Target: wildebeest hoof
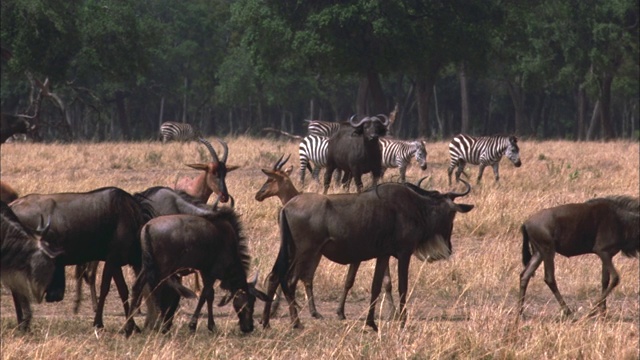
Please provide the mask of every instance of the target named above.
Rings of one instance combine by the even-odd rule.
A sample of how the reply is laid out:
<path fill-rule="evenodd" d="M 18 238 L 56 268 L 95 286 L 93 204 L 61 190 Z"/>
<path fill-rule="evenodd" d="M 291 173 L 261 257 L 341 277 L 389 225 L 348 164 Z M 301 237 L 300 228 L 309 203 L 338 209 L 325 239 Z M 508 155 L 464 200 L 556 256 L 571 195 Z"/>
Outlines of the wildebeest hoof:
<path fill-rule="evenodd" d="M 345 316 L 344 312 L 342 312 L 338 311 L 337 314 L 339 319 L 342 320 L 346 320 L 346 316 Z"/>
<path fill-rule="evenodd" d="M 367 321 L 366 325 L 371 327 L 374 332 L 378 332 L 378 328 L 376 324 L 374 323 L 376 322 L 371 321 Z"/>
<path fill-rule="evenodd" d="M 294 323 L 293 326 L 294 329 L 304 329 L 304 327 L 301 322 L 298 321 Z"/>
<path fill-rule="evenodd" d="M 189 323 L 188 327 L 190 331 L 190 332 L 195 333 L 197 327 L 197 323 Z"/>
<path fill-rule="evenodd" d="M 313 318 L 319 319 L 323 319 L 323 317 L 320 313 L 316 312 L 315 312 L 311 314 Z"/>

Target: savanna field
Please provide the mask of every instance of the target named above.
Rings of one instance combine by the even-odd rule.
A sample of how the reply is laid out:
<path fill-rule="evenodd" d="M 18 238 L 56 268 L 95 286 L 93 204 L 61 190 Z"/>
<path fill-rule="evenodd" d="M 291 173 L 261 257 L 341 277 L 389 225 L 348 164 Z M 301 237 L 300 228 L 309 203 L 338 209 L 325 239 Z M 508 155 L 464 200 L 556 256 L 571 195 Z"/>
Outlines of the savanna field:
<path fill-rule="evenodd" d="M 456 201 L 476 205 L 473 211 L 456 216 L 453 234 L 453 254 L 449 260 L 427 264 L 412 258 L 409 276 L 408 320 L 405 327 L 393 319 L 385 301 L 377 307 L 378 334 L 364 326 L 374 262 L 362 263 L 355 284 L 347 300 L 347 320 L 339 320 L 335 314 L 347 267 L 322 260 L 315 276 L 314 289 L 317 305 L 325 319 L 310 318 L 302 286 L 297 291 L 303 330 L 291 329 L 288 313 L 283 306 L 271 322 L 271 329 L 264 330 L 258 323 L 264 303 L 256 302 L 255 332 L 244 336 L 240 331 L 231 305 L 214 309 L 218 333 L 212 334 L 206 328 L 206 318 L 201 318 L 195 335 L 189 334 L 187 323 L 196 301 L 183 299 L 172 329 L 167 335 L 146 331 L 127 339 L 120 331 L 124 323 L 123 309 L 113 283 L 105 307 L 105 330 L 97 335 L 92 328 L 93 313 L 87 287 L 83 288 L 84 299 L 79 314 L 72 313 L 75 284 L 72 267 L 67 267 L 66 299 L 59 303 L 33 305 L 34 317 L 29 334 L 18 332 L 11 295 L 5 288 L 1 293 L 1 359 L 407 359 L 639 359 L 639 261 L 618 254 L 613 261 L 621 276 L 620 285 L 609 295 L 607 316 L 587 317 L 600 293 L 601 261 L 593 254 L 569 259 L 556 255 L 556 277 L 558 286 L 574 315 L 568 319 L 561 318 L 560 307 L 543 280 L 543 267 L 539 268 L 528 286 L 524 319 L 516 323 L 519 276 L 522 269 L 520 224 L 532 213 L 543 208 L 610 195 L 639 196 L 639 143 L 626 141 L 594 142 L 519 140 L 522 167 L 516 168 L 505 158 L 500 165 L 501 182 L 495 185 L 491 168 L 485 169 L 482 185 L 476 185 L 477 166 L 467 167 L 473 189 L 469 195 Z M 199 143 L 141 143 L 3 144 L 1 150 L 1 176 L 21 194 L 87 191 L 106 186 L 116 186 L 132 193 L 157 185 L 172 186 L 178 177 L 199 174 L 183 164 L 208 161 L 208 151 Z M 279 248 L 278 211 L 281 206 L 277 197 L 258 202 L 253 197 L 267 178 L 259 169 L 272 167 L 281 155 L 291 154 L 294 184 L 299 188 L 298 142 L 241 136 L 225 138 L 229 145 L 228 165 L 242 166 L 227 175 L 227 186 L 235 201 L 253 257 L 251 270 L 259 272 L 259 285 L 270 271 Z M 463 190 L 463 186 L 447 185 L 448 141 L 427 143 L 428 169 L 422 172 L 415 163 L 406 173 L 409 182 L 428 175 L 422 186 L 441 191 Z M 307 174 L 305 192 L 321 192 L 321 186 Z M 394 301 L 398 301 L 395 258 L 390 263 L 394 289 Z M 397 181 L 398 169 L 388 169 L 384 181 Z M 127 268 L 125 274 L 129 287 L 134 282 L 133 272 Z M 137 315 L 136 322 L 142 326 L 144 315 Z M 332 193 L 344 191 L 340 188 L 331 188 Z M 365 175 L 365 188 L 371 178 Z"/>

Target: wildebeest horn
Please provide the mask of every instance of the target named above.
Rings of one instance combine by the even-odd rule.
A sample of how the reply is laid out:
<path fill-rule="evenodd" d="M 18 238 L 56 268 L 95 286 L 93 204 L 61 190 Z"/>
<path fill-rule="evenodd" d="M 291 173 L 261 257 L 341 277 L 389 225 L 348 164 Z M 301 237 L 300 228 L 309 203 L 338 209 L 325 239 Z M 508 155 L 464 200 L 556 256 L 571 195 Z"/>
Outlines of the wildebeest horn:
<path fill-rule="evenodd" d="M 219 161 L 217 154 L 210 142 L 203 138 L 199 138 L 198 140 L 207 147 L 212 157 L 214 163 L 218 163 Z"/>
<path fill-rule="evenodd" d="M 247 279 L 247 284 L 255 286 L 257 283 L 258 278 L 259 274 L 259 269 L 252 277 Z"/>
<path fill-rule="evenodd" d="M 381 117 L 385 120 L 380 122 L 386 127 L 389 125 L 390 121 L 388 117 L 384 114 L 380 114 L 375 117 L 379 119 Z"/>
<path fill-rule="evenodd" d="M 421 187 L 421 183 L 430 176 L 425 176 L 423 177 L 415 184 L 419 187 Z"/>
<path fill-rule="evenodd" d="M 471 187 L 469 183 L 462 179 L 459 180 L 462 182 L 466 185 L 467 189 L 463 193 L 459 193 L 451 192 L 447 193 L 447 196 L 452 200 L 456 198 L 457 197 L 459 197 L 467 195 L 471 191 Z"/>
<path fill-rule="evenodd" d="M 284 153 L 276 163 L 274 166 L 273 170 L 281 170 L 282 167 L 286 164 L 290 157 L 290 153 L 289 155 L 286 159 L 282 160 L 284 156 Z"/>
<path fill-rule="evenodd" d="M 44 218 L 41 213 L 40 218 L 40 223 L 36 230 L 36 231 L 41 237 L 45 237 L 50 228 L 51 220 L 51 215 L 48 215 L 47 225 L 44 224 Z"/>
<path fill-rule="evenodd" d="M 235 200 L 229 193 L 228 197 L 229 196 L 231 202 L 230 203 L 230 207 L 233 209 L 235 205 Z"/>
<path fill-rule="evenodd" d="M 359 121 L 354 121 L 355 115 L 349 119 L 349 121 L 350 125 L 355 128 L 361 125 L 365 122 L 367 121 L 371 121 L 371 118 L 369 117 L 364 117 Z"/>

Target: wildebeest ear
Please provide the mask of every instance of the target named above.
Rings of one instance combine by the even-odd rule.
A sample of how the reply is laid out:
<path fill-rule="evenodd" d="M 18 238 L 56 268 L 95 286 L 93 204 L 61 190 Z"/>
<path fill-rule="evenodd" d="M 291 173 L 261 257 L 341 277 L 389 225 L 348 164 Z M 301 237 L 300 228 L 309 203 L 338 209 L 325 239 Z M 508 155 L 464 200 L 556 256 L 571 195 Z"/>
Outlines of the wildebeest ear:
<path fill-rule="evenodd" d="M 455 211 L 463 213 L 466 213 L 470 211 L 474 208 L 474 205 L 470 204 L 460 204 L 454 203 L 454 207 Z"/>
<path fill-rule="evenodd" d="M 208 169 L 208 168 L 207 164 L 184 164 L 187 166 L 197 170 L 207 171 Z"/>
<path fill-rule="evenodd" d="M 233 294 L 232 294 L 229 292 L 227 292 L 218 303 L 217 306 L 220 307 L 221 307 L 229 303 L 233 298 Z"/>
<path fill-rule="evenodd" d="M 232 165 L 228 165 L 226 166 L 227 172 L 229 172 L 240 168 L 241 166 Z"/>
<path fill-rule="evenodd" d="M 40 240 L 39 242 L 38 240 L 38 246 L 49 258 L 54 259 L 64 253 L 63 249 L 53 249 L 49 243 L 45 241 Z"/>

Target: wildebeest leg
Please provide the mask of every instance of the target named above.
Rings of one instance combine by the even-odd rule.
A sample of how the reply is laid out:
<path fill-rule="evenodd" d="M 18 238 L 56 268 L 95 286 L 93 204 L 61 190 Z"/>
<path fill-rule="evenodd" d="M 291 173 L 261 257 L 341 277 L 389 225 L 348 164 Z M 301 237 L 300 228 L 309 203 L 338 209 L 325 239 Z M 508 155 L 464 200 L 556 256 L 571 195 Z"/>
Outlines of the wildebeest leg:
<path fill-rule="evenodd" d="M 411 253 L 406 254 L 401 254 L 398 258 L 397 270 L 398 272 L 398 279 L 399 303 L 399 307 L 398 312 L 401 322 L 401 326 L 404 327 L 406 320 L 407 315 L 405 307 L 406 303 L 406 298 L 408 290 L 408 281 L 409 265 L 411 257 Z M 387 268 L 388 266 L 388 257 L 387 259 Z"/>
<path fill-rule="evenodd" d="M 498 182 L 499 180 L 499 163 L 495 163 L 491 165 L 493 169 L 493 172 L 495 177 L 495 181 Z"/>
<path fill-rule="evenodd" d="M 348 272 L 346 276 L 345 281 L 343 292 L 339 300 L 339 305 L 337 311 L 338 318 L 342 320 L 346 319 L 344 312 L 345 304 L 347 295 L 350 290 L 353 286 L 360 264 L 360 262 L 356 263 L 349 264 Z"/>
<path fill-rule="evenodd" d="M 555 268 L 554 261 L 555 253 L 549 254 L 544 258 L 544 264 L 545 276 L 544 280 L 547 285 L 553 293 L 559 303 L 561 307 L 563 316 L 568 316 L 572 313 L 559 292 L 555 278 Z"/>
<path fill-rule="evenodd" d="M 324 187 L 323 194 L 327 194 L 330 184 L 333 173 L 335 168 L 331 166 L 327 166 L 324 176 Z"/>
<path fill-rule="evenodd" d="M 389 267 L 387 267 L 383 279 L 383 285 L 382 285 L 385 290 L 385 296 L 388 300 L 393 312 L 395 313 L 395 305 L 393 300 L 392 291 L 392 286 Z"/>
<path fill-rule="evenodd" d="M 612 262 L 612 256 L 606 253 L 598 253 L 598 255 L 602 261 L 602 293 L 596 304 L 597 307 L 603 315 L 606 310 L 606 298 L 610 293 L 619 283 L 619 275 Z M 595 315 L 596 309 L 593 309 L 590 313 L 590 315 Z"/>
<path fill-rule="evenodd" d="M 195 332 L 197 327 L 197 323 L 202 307 L 210 295 L 213 299 L 213 284 L 215 280 L 214 278 L 207 274 L 201 274 L 203 282 L 203 289 L 201 293 L 195 310 L 192 316 L 189 324 L 189 328 L 191 332 Z"/>
<path fill-rule="evenodd" d="M 486 166 L 486 165 L 481 163 L 479 166 L 479 173 L 477 179 L 477 184 L 480 184 L 483 174 L 484 170 Z"/>
<path fill-rule="evenodd" d="M 133 320 L 133 316 L 136 311 L 139 307 L 141 300 L 143 289 L 146 289 L 147 275 L 146 269 L 143 268 L 138 275 L 132 287 L 131 291 L 131 295 L 130 312 L 126 314 L 127 318 L 124 330 L 126 336 L 128 337 L 132 334 L 133 330 L 136 325 Z M 153 302 L 153 298 L 148 298 L 147 303 Z M 148 319 L 150 318 L 148 315 Z"/>
<path fill-rule="evenodd" d="M 353 176 L 354 181 L 356 185 L 356 187 L 357 193 L 361 193 L 363 188 L 362 178 L 362 174 L 356 173 Z M 347 189 L 348 191 L 348 188 Z"/>
<path fill-rule="evenodd" d="M 174 293 L 170 301 L 169 306 L 167 310 L 163 312 L 162 333 L 165 334 L 169 331 L 172 326 L 172 324 L 177 308 L 178 308 L 180 296 L 176 293 Z M 167 292 L 172 292 L 172 289 L 167 289 Z"/>
<path fill-rule="evenodd" d="M 113 269 L 112 275 L 118 292 L 123 305 L 125 316 L 128 314 L 133 314 L 133 312 L 130 312 L 129 305 L 129 291 L 122 272 L 122 268 L 116 264 Z M 141 330 L 134 322 L 134 330 L 137 332 L 141 332 Z M 105 262 L 106 267 L 107 262 Z"/>
<path fill-rule="evenodd" d="M 536 251 L 520 275 L 520 287 L 519 306 L 518 304 L 519 312 L 519 317 L 523 312 L 524 308 L 524 304 L 525 294 L 531 277 L 532 277 L 536 270 L 542 262 L 542 256 L 540 252 Z"/>
<path fill-rule="evenodd" d="M 98 261 L 93 261 L 93 262 L 82 264 L 76 265 L 75 269 L 76 287 L 76 297 L 73 312 L 77 315 L 82 299 L 82 284 L 83 278 L 89 287 L 93 312 L 95 312 L 97 307 L 97 301 L 96 286 L 95 286 L 97 274 Z"/>
<path fill-rule="evenodd" d="M 209 330 L 209 331 L 214 332 L 216 327 L 215 324 L 213 314 L 213 309 L 214 291 L 212 287 L 212 290 L 210 294 L 211 295 L 206 298 L 207 303 L 208 321 L 207 326 Z"/>
<path fill-rule="evenodd" d="M 31 323 L 32 315 L 29 299 L 23 295 L 16 292 L 12 291 L 12 296 L 16 313 L 18 329 L 24 332 L 28 331 Z"/>
<path fill-rule="evenodd" d="M 373 330 L 377 332 L 378 328 L 375 322 L 375 306 L 378 299 L 381 291 L 382 283 L 383 278 L 385 269 L 388 268 L 389 258 L 390 257 L 383 257 L 377 258 L 374 273 L 371 290 L 371 295 L 369 309 L 368 314 L 366 320 L 366 325 L 370 326 Z"/>
<path fill-rule="evenodd" d="M 94 327 L 99 328 L 99 329 L 104 328 L 103 319 L 103 310 L 106 297 L 110 289 L 111 280 L 113 276 L 113 266 L 110 262 L 105 262 L 102 275 L 98 304 L 93 323 Z M 130 314 L 127 310 L 124 314 Z"/>

